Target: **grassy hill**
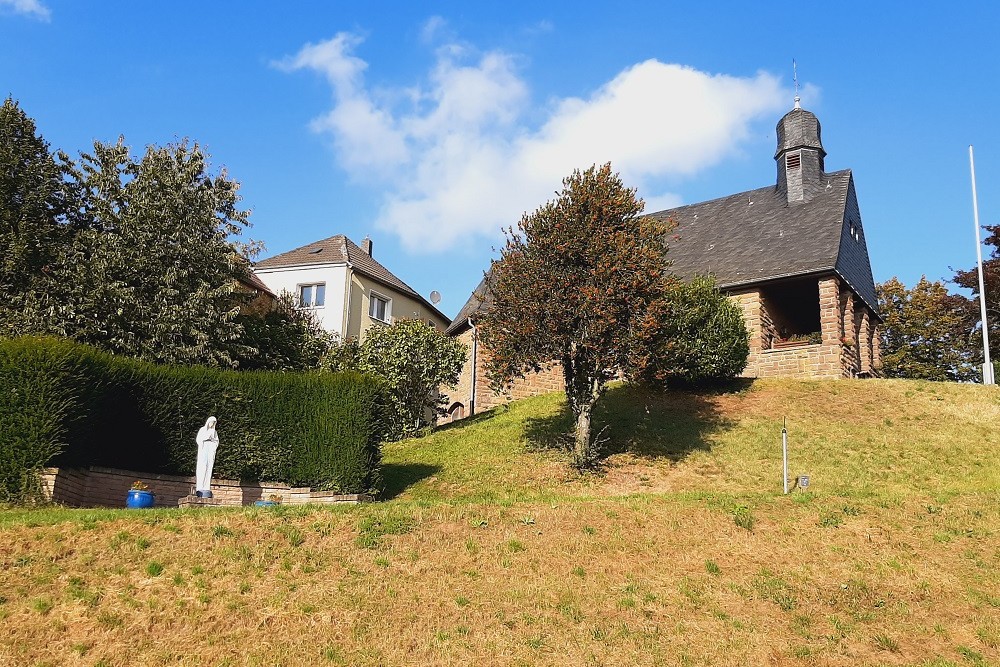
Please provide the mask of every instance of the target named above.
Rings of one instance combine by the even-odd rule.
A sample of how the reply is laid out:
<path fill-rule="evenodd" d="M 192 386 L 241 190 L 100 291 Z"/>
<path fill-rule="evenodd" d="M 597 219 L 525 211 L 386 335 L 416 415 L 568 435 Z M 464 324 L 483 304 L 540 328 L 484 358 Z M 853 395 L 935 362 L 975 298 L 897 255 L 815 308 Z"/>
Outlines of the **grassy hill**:
<path fill-rule="evenodd" d="M 560 396 L 538 397 L 385 448 L 386 501 L 363 507 L 136 512 L 51 509 L 0 511 L 0 664 L 105 665 L 397 665 L 412 664 L 583 665 L 1000 665 L 1000 475 L 996 455 L 1000 395 L 992 388 L 899 381 L 816 382 L 758 381 L 730 392 L 654 395 L 619 386 L 603 399 L 597 419 L 609 452 L 601 472 L 580 477 L 570 469 L 560 443 L 570 421 Z M 811 486 L 781 495 L 781 418 L 787 418 L 793 475 L 809 474 Z"/>

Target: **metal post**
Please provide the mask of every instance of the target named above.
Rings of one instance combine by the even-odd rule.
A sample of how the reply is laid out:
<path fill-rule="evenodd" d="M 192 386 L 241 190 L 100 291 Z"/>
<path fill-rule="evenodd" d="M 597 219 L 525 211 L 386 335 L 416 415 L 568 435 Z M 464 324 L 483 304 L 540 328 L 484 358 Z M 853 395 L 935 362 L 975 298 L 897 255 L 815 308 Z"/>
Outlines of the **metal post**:
<path fill-rule="evenodd" d="M 995 384 L 992 364 L 990 356 L 988 327 L 983 272 L 978 207 L 974 161 L 973 146 L 969 145 L 969 149 L 974 215 L 978 273 L 984 352 L 983 379 L 985 385 Z"/>
<path fill-rule="evenodd" d="M 788 465 L 787 433 L 785 422 L 785 418 L 783 418 L 782 438 L 783 456 L 783 484 L 784 494 L 788 494 L 789 490 Z"/>

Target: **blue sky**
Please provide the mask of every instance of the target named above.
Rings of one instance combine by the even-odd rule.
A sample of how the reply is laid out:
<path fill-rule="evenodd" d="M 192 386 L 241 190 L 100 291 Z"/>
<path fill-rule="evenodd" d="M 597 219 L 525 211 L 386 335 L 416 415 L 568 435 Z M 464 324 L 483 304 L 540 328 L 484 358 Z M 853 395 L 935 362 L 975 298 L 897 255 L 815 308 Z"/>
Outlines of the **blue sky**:
<path fill-rule="evenodd" d="M 774 125 L 792 103 L 792 58 L 798 62 L 802 104 L 821 119 L 828 171 L 853 168 L 875 279 L 941 279 L 975 263 L 967 145 L 975 144 L 982 224 L 1000 224 L 1000 132 L 996 119 L 1000 62 L 993 45 L 1000 23 L 994 3 L 841 2 L 837 3 L 337 2 L 78 2 L 67 0 L 0 0 L 0 93 L 17 98 L 50 144 L 72 154 L 123 135 L 134 151 L 187 136 L 201 142 L 242 186 L 243 204 L 253 210 L 250 237 L 266 242 L 265 257 L 336 233 L 373 238 L 376 257 L 425 296 L 438 289 L 446 315 L 457 313 L 503 239 L 499 230 L 550 198 L 571 168 L 609 161 L 655 210 L 760 187 L 774 181 Z"/>

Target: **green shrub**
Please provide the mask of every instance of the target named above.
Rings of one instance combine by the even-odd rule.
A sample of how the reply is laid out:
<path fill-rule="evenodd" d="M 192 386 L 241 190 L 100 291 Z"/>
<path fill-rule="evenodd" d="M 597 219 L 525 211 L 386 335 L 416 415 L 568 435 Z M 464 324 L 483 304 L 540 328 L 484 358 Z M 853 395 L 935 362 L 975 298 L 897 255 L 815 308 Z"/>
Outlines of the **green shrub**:
<path fill-rule="evenodd" d="M 397 439 L 415 434 L 422 427 L 433 424 L 439 414 L 443 414 L 442 401 L 437 390 L 442 385 L 454 386 L 458 379 L 468 351 L 464 344 L 419 320 L 401 318 L 388 327 L 376 326 L 368 329 L 363 343 L 351 339 L 332 347 L 323 361 L 322 367 L 331 371 L 359 371 L 381 378 L 386 384 L 387 404 L 384 411 L 385 439 Z"/>
<path fill-rule="evenodd" d="M 100 465 L 157 473 L 193 475 L 197 451 L 194 436 L 209 414 L 219 418 L 220 443 L 214 471 L 215 477 L 274 481 L 346 493 L 375 492 L 379 488 L 380 447 L 385 400 L 382 382 L 358 373 L 317 373 L 240 372 L 201 367 L 162 366 L 106 354 L 85 346 L 53 339 L 23 338 L 0 342 L 0 389 L 5 399 L 0 406 L 0 499 L 27 500 L 35 493 L 39 469 L 48 464 L 69 467 Z"/>
<path fill-rule="evenodd" d="M 646 316 L 651 325 L 639 329 L 636 335 L 634 355 L 629 359 L 628 375 L 635 379 L 656 385 L 679 386 L 705 384 L 732 379 L 744 370 L 749 354 L 749 337 L 740 309 L 727 297 L 720 292 L 711 278 L 696 277 L 689 282 L 679 281 L 669 284 L 663 298 L 651 304 Z"/>
<path fill-rule="evenodd" d="M 75 345 L 50 340 L 44 345 L 37 345 L 26 339 L 6 342 L 0 349 L 0 502 L 36 500 L 39 496 L 39 474 L 44 465 L 65 448 L 71 418 L 79 411 L 80 395 L 75 389 L 81 384 L 79 359 L 74 357 Z"/>

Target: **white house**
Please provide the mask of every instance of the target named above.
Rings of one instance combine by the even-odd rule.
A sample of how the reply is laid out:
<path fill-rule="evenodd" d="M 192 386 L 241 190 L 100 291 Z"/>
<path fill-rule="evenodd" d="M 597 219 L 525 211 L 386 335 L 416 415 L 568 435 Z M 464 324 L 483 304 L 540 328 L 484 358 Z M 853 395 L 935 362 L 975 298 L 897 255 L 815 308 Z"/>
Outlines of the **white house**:
<path fill-rule="evenodd" d="M 294 295 L 299 306 L 313 311 L 324 328 L 344 338 L 353 337 L 361 338 L 368 327 L 389 324 L 400 318 L 419 319 L 443 331 L 450 325 L 451 321 L 428 301 L 373 258 L 371 240 L 366 238 L 360 247 L 343 235 L 336 235 L 260 261 L 254 266 L 254 273 L 275 295 L 285 291 Z"/>

